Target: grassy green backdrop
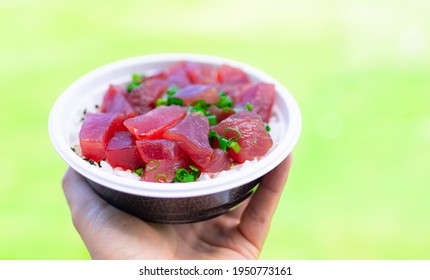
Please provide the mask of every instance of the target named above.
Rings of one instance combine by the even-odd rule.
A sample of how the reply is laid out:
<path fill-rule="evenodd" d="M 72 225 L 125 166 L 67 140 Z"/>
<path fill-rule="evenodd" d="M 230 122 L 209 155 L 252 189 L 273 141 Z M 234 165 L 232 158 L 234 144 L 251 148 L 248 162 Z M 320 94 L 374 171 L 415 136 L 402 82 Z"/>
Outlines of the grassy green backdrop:
<path fill-rule="evenodd" d="M 50 108 L 57 97 L 69 84 L 90 70 L 119 59 L 148 54 L 168 52 L 202 53 L 223 56 L 248 63 L 269 73 L 281 81 L 293 93 L 301 108 L 303 116 L 303 132 L 295 151 L 295 158 L 290 178 L 278 209 L 262 255 L 263 259 L 430 259 L 430 50 L 430 22 L 428 14 L 430 2 L 423 0 L 397 1 L 380 0 L 262 1 L 229 0 L 133 1 L 51 1 L 1 0 L 0 5 L 0 121 L 1 127 L 0 148 L 0 259 L 88 259 L 89 255 L 71 223 L 69 211 L 59 183 L 66 166 L 51 146 L 47 131 L 47 121 Z"/>

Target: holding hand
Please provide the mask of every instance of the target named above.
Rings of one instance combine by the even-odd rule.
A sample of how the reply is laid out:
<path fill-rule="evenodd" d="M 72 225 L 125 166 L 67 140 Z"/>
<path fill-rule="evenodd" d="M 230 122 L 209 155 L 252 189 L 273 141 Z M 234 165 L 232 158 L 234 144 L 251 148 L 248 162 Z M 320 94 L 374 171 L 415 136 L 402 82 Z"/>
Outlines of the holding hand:
<path fill-rule="evenodd" d="M 99 197 L 91 188 L 86 179 L 70 168 L 66 173 L 63 179 L 63 189 L 72 213 L 73 222 L 93 259 L 258 259 L 269 230 L 272 217 L 282 193 L 291 165 L 291 158 L 290 156 L 263 178 L 257 191 L 239 207 L 232 211 L 213 219 L 201 222 L 189 224 L 158 224 L 145 222 L 112 206 Z"/>

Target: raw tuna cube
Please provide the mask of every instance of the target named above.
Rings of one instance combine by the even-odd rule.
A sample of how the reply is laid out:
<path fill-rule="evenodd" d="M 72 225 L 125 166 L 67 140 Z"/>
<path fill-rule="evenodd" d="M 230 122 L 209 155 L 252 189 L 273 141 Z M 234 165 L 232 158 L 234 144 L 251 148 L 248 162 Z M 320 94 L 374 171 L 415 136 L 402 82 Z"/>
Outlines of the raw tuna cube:
<path fill-rule="evenodd" d="M 119 86 L 110 85 L 107 91 L 104 96 L 101 107 L 101 113 L 122 113 L 128 118 L 136 116 L 137 114 L 129 103 L 126 98 L 126 90 Z"/>
<path fill-rule="evenodd" d="M 166 79 L 171 85 L 175 85 L 181 88 L 191 84 L 191 81 L 189 80 L 186 68 L 186 62 L 179 62 L 169 66 L 165 73 L 166 73 Z"/>
<path fill-rule="evenodd" d="M 198 100 L 204 100 L 208 103 L 213 103 L 217 102 L 221 99 L 220 98 L 215 87 L 208 85 L 189 85 L 177 91 L 173 97 L 184 100 L 184 105 L 192 105 L 192 103 Z"/>
<path fill-rule="evenodd" d="M 233 67 L 226 65 L 220 65 L 218 68 L 218 81 L 221 83 L 233 84 L 242 83 L 248 83 L 251 81 L 250 80 L 247 74 L 240 69 L 235 67 Z"/>
<path fill-rule="evenodd" d="M 136 138 L 140 140 L 149 139 L 155 139 L 162 135 L 164 131 L 171 127 L 177 123 L 185 117 L 187 110 L 185 107 L 176 106 L 175 104 L 171 106 L 161 106 L 154 109 L 142 115 L 132 118 L 126 120 L 124 124 L 127 128 Z"/>
<path fill-rule="evenodd" d="M 204 169 L 209 163 L 213 150 L 210 145 L 208 140 L 209 124 L 206 117 L 198 113 L 192 113 L 187 115 L 184 119 L 175 126 L 166 131 L 163 135 L 163 138 L 173 140 L 177 142 L 184 152 L 186 152 L 195 164 Z"/>
<path fill-rule="evenodd" d="M 211 105 L 207 110 L 211 115 L 215 115 L 218 123 L 233 114 L 236 113 L 234 110 L 224 110 L 213 105 Z"/>
<path fill-rule="evenodd" d="M 86 115 L 79 134 L 80 144 L 83 156 L 97 162 L 106 158 L 105 147 L 106 149 L 107 144 L 116 131 L 120 130 L 124 130 L 123 125 L 123 121 L 124 119 L 123 114 L 115 113 L 87 113 Z"/>
<path fill-rule="evenodd" d="M 217 84 L 216 86 L 219 93 L 223 92 L 228 96 L 234 101 L 236 102 L 236 103 L 241 101 L 244 90 L 252 86 L 250 83 L 245 83 L 243 84 Z"/>
<path fill-rule="evenodd" d="M 154 79 L 149 79 L 145 80 L 142 84 L 136 87 L 126 96 L 128 101 L 132 106 L 135 111 L 139 114 L 145 113 L 151 110 L 155 107 L 155 101 L 165 92 L 169 85 L 169 84 L 166 80 L 157 78 L 152 78 Z"/>
<path fill-rule="evenodd" d="M 137 140 L 136 144 L 139 150 L 140 155 L 144 162 L 148 162 L 152 160 L 172 159 L 176 159 L 187 156 L 186 155 L 175 141 L 169 140 L 159 139 L 161 140 Z"/>
<path fill-rule="evenodd" d="M 155 79 L 165 80 L 167 78 L 167 74 L 163 71 L 161 71 L 152 75 L 146 76 L 142 76 L 140 79 L 141 82 L 144 82 L 148 80 Z"/>
<path fill-rule="evenodd" d="M 212 173 L 216 173 L 220 172 L 224 170 L 229 170 L 233 161 L 231 157 L 228 154 L 228 153 L 220 149 L 214 149 L 214 150 L 209 163 L 203 171 L 206 172 Z"/>
<path fill-rule="evenodd" d="M 241 106 L 245 106 L 248 101 L 253 107 L 252 111 L 260 115 L 264 122 L 269 122 L 272 108 L 273 106 L 275 95 L 275 89 L 273 84 L 263 83 L 259 83 L 249 88 L 248 88 L 243 92 L 242 97 L 241 103 L 236 105 Z"/>
<path fill-rule="evenodd" d="M 146 166 L 143 174 L 142 175 L 141 180 L 153 182 L 171 182 L 176 175 L 176 171 L 180 168 L 188 168 L 192 163 L 188 156 L 179 159 L 169 160 L 153 160 L 149 162 Z"/>
<path fill-rule="evenodd" d="M 135 139 L 129 131 L 117 131 L 107 144 L 106 151 L 106 159 L 109 164 L 113 167 L 120 167 L 124 169 L 133 169 L 138 168 L 144 166 L 144 163 L 140 155 L 135 143 Z"/>
<path fill-rule="evenodd" d="M 260 157 L 266 154 L 271 147 L 273 143 L 272 139 L 269 133 L 266 131 L 265 126 L 260 116 L 255 113 L 247 111 L 242 111 L 230 116 L 213 128 L 217 133 L 227 139 L 237 138 L 238 134 L 233 130 L 238 130 L 242 136 L 237 141 L 241 148 L 241 150 L 237 153 L 230 149 L 228 152 L 233 160 L 240 163 Z"/>
<path fill-rule="evenodd" d="M 209 65 L 201 64 L 190 62 L 189 61 L 186 65 L 188 76 L 191 82 L 195 84 L 212 84 L 217 83 L 217 68 L 213 66 Z"/>

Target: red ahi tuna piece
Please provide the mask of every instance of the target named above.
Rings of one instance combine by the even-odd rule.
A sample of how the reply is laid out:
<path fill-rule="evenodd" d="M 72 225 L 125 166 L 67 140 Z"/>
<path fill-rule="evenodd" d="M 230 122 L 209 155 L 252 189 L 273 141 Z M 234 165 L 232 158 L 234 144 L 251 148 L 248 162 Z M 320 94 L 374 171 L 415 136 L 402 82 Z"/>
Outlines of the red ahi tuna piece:
<path fill-rule="evenodd" d="M 188 156 L 185 155 L 185 157 L 177 159 L 153 160 L 149 161 L 146 166 L 143 174 L 142 175 L 141 180 L 145 181 L 154 182 L 161 182 L 159 183 L 171 182 L 176 175 L 176 171 L 180 168 L 188 168 L 192 163 Z"/>
<path fill-rule="evenodd" d="M 204 100 L 208 103 L 213 103 L 217 102 L 221 99 L 220 98 L 215 87 L 208 85 L 189 85 L 177 91 L 173 97 L 184 100 L 184 105 L 188 105 L 186 106 L 192 105 L 192 103 L 198 100 Z"/>
<path fill-rule="evenodd" d="M 190 62 L 186 64 L 188 76 L 190 80 L 193 84 L 212 84 L 217 83 L 218 79 L 217 78 L 218 75 L 216 67 L 209 65 L 201 64 Z"/>
<path fill-rule="evenodd" d="M 205 169 L 202 171 L 210 173 L 216 173 L 220 172 L 224 170 L 229 170 L 233 161 L 231 157 L 228 154 L 228 153 L 222 150 L 217 148 L 218 149 L 214 149 L 209 163 Z"/>
<path fill-rule="evenodd" d="M 208 139 L 209 127 L 209 123 L 206 117 L 198 113 L 192 113 L 187 115 L 184 119 L 175 126 L 166 131 L 163 135 L 163 138 L 173 140 L 177 142 L 184 152 L 186 152 L 195 164 L 204 169 L 209 164 L 211 156 L 213 152 Z"/>
<path fill-rule="evenodd" d="M 166 79 L 171 85 L 175 85 L 181 88 L 191 84 L 191 82 L 188 77 L 187 70 L 187 63 L 183 61 L 170 65 L 167 69 L 165 73 L 166 73 Z"/>
<path fill-rule="evenodd" d="M 163 71 L 161 71 L 152 75 L 146 76 L 142 76 L 139 80 L 142 82 L 144 82 L 148 80 L 154 79 L 158 79 L 165 80 L 167 76 L 167 74 Z"/>
<path fill-rule="evenodd" d="M 139 114 L 143 114 L 152 110 L 155 106 L 155 102 L 168 88 L 169 84 L 166 80 L 157 78 L 153 78 L 145 80 L 141 85 L 136 87 L 126 96 L 128 101 L 136 112 Z"/>
<path fill-rule="evenodd" d="M 220 65 L 218 68 L 218 81 L 221 83 L 233 84 L 242 83 L 249 83 L 250 81 L 249 77 L 248 76 L 245 72 L 238 68 L 229 66 L 227 65 Z"/>
<path fill-rule="evenodd" d="M 215 115 L 218 123 L 220 122 L 231 115 L 237 113 L 233 110 L 226 110 L 216 107 L 218 106 L 211 105 L 207 110 L 211 115 Z"/>
<path fill-rule="evenodd" d="M 220 84 L 216 85 L 217 89 L 219 92 L 223 92 L 228 96 L 234 101 L 237 103 L 241 101 L 242 99 L 243 93 L 247 88 L 251 87 L 251 83 L 245 83 L 243 84 Z"/>
<path fill-rule="evenodd" d="M 79 134 L 80 144 L 82 151 L 82 153 L 85 158 L 93 160 L 97 162 L 106 158 L 106 154 L 105 149 L 109 141 L 116 131 L 124 129 L 122 124 L 124 119 L 123 115 L 118 113 L 87 113 L 86 115 Z"/>
<path fill-rule="evenodd" d="M 275 96 L 275 88 L 273 84 L 265 83 L 259 83 L 245 90 L 244 90 L 240 104 L 241 106 L 245 106 L 249 102 L 253 107 L 252 111 L 260 115 L 264 122 L 269 122 Z"/>
<path fill-rule="evenodd" d="M 142 115 L 126 120 L 124 124 L 131 133 L 139 140 L 160 138 L 164 131 L 171 127 L 177 123 L 185 117 L 187 110 L 185 107 L 176 106 L 175 104 L 171 106 L 161 106 L 154 109 Z"/>
<path fill-rule="evenodd" d="M 120 167 L 124 169 L 132 169 L 138 168 L 144 166 L 144 163 L 140 155 L 135 143 L 135 139 L 129 131 L 117 131 L 107 144 L 106 151 L 106 161 L 113 167 Z"/>
<path fill-rule="evenodd" d="M 140 155 L 144 162 L 148 162 L 152 160 L 161 160 L 166 159 L 170 160 L 173 159 L 177 159 L 186 156 L 186 155 L 175 141 L 169 140 L 160 139 L 158 140 L 137 140 L 136 144 L 139 150 Z"/>
<path fill-rule="evenodd" d="M 238 154 L 232 150 L 227 151 L 232 158 L 233 160 L 239 163 L 243 163 L 247 160 L 253 160 L 266 154 L 271 147 L 273 143 L 272 139 L 269 133 L 266 131 L 265 126 L 260 116 L 255 113 L 247 111 L 242 111 L 230 116 L 213 128 L 219 135 L 227 139 L 237 138 L 238 134 L 234 130 L 240 131 L 241 136 L 237 141 L 241 148 Z"/>
<path fill-rule="evenodd" d="M 129 103 L 126 98 L 126 91 L 122 87 L 114 85 L 110 85 L 108 89 L 103 98 L 102 104 L 100 109 L 102 113 L 122 113 L 128 118 L 136 116 L 137 114 Z"/>

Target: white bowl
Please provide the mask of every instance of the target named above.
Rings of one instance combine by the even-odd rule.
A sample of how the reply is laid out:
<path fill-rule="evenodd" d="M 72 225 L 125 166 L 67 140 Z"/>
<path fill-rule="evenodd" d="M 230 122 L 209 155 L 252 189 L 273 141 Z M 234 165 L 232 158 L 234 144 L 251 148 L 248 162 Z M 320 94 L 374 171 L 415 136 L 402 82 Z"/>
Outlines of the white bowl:
<path fill-rule="evenodd" d="M 88 179 L 96 192 L 113 205 L 146 220 L 171 223 L 192 222 L 209 218 L 223 213 L 245 199 L 262 176 L 274 168 L 290 154 L 299 137 L 301 129 L 301 115 L 298 107 L 293 97 L 286 88 L 269 75 L 246 64 L 224 58 L 206 55 L 188 54 L 157 54 L 126 59 L 112 63 L 94 70 L 80 78 L 65 90 L 59 97 L 52 108 L 49 119 L 49 132 L 53 145 L 61 157 L 75 170 Z M 71 147 L 76 140 L 78 132 L 77 128 L 84 110 L 94 110 L 96 104 L 100 104 L 104 93 L 110 84 L 123 84 L 129 82 L 133 73 L 148 73 L 164 69 L 169 65 L 179 61 L 188 61 L 213 65 L 227 64 L 241 69 L 247 73 L 253 81 L 271 83 L 275 85 L 276 95 L 274 104 L 273 113 L 281 124 L 278 129 L 278 142 L 274 148 L 257 162 L 238 171 L 208 180 L 187 183 L 167 184 L 138 181 L 120 177 L 89 164 L 72 151 Z M 196 209 L 192 207 L 199 200 L 206 205 Z M 170 207 L 171 216 L 163 216 L 161 212 Z M 168 203 L 164 208 L 157 209 L 157 205 Z M 149 205 L 153 211 L 148 213 Z"/>

